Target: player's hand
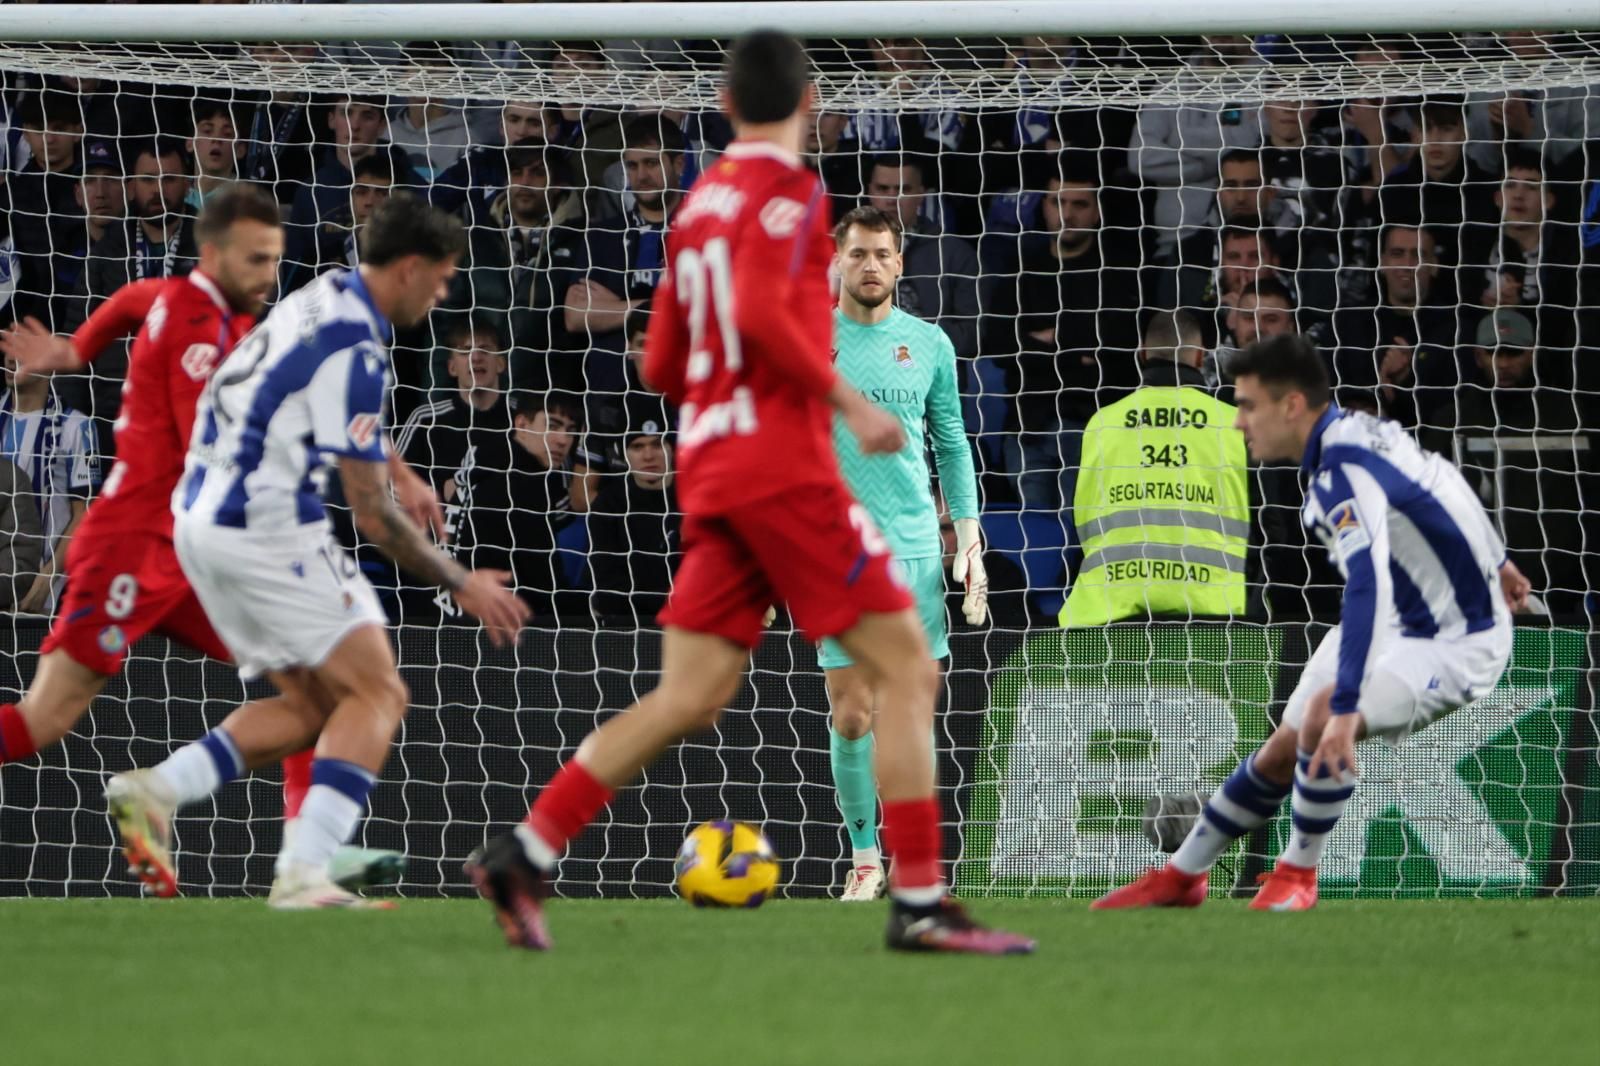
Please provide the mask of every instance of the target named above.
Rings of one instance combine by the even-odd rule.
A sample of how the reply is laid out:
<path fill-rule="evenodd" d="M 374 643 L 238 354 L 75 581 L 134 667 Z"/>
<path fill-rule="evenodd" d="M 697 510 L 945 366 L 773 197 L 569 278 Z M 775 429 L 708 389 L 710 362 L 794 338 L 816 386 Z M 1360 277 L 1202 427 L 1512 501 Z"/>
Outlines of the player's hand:
<path fill-rule="evenodd" d="M 1523 613 L 1528 607 L 1532 583 L 1509 559 L 1500 567 L 1499 574 L 1501 589 L 1504 599 L 1512 613 Z"/>
<path fill-rule="evenodd" d="M 36 576 L 28 591 L 19 602 L 17 606 L 19 611 L 25 613 L 44 613 L 47 607 L 53 583 L 53 575 L 48 573 L 42 573 Z"/>
<path fill-rule="evenodd" d="M 1347 774 L 1352 776 L 1359 773 L 1355 749 L 1361 719 L 1358 713 L 1334 714 L 1325 727 L 1309 767 L 1309 776 L 1314 779 L 1321 775 L 1324 769 L 1336 780 L 1342 780 Z"/>
<path fill-rule="evenodd" d="M 31 316 L 0 334 L 0 352 L 17 362 L 17 381 L 22 382 L 33 376 L 80 369 L 83 364 L 69 339 L 52 334 L 40 321 Z"/>
<path fill-rule="evenodd" d="M 972 625 L 982 625 L 987 619 L 988 580 L 982 557 L 982 543 L 981 528 L 977 518 L 960 518 L 953 521 L 957 543 L 951 573 L 953 580 L 962 583 L 965 589 L 962 611 L 967 622 Z"/>
<path fill-rule="evenodd" d="M 762 624 L 764 629 L 768 629 L 775 623 L 777 612 L 776 606 L 769 606 L 766 611 L 763 617 Z"/>
<path fill-rule="evenodd" d="M 512 579 L 511 572 L 496 570 L 474 570 L 469 572 L 465 583 L 452 593 L 456 602 L 465 611 L 481 620 L 494 645 L 503 646 L 516 642 L 519 631 L 532 614 L 525 602 L 506 586 Z"/>
<path fill-rule="evenodd" d="M 906 441 L 904 430 L 898 418 L 856 394 L 859 402 L 852 402 L 842 413 L 847 427 L 856 439 L 863 454 L 892 454 L 902 450 Z"/>
<path fill-rule="evenodd" d="M 438 496 L 432 486 L 403 461 L 390 463 L 391 480 L 396 502 L 404 513 L 420 528 L 432 533 L 438 543 L 443 544 L 448 542 L 449 536 L 445 525 L 442 507 Z"/>

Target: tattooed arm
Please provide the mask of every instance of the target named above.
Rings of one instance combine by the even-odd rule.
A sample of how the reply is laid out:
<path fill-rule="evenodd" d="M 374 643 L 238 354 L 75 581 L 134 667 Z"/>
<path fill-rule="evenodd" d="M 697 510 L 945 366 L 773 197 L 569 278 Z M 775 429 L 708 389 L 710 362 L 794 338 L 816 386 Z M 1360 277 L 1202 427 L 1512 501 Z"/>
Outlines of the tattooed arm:
<path fill-rule="evenodd" d="M 400 509 L 390 490 L 389 464 L 345 457 L 340 460 L 339 470 L 347 499 L 352 509 L 356 526 L 364 537 L 376 545 L 401 567 L 429 584 L 457 592 L 467 583 L 468 571 L 434 547 L 422 529 Z"/>

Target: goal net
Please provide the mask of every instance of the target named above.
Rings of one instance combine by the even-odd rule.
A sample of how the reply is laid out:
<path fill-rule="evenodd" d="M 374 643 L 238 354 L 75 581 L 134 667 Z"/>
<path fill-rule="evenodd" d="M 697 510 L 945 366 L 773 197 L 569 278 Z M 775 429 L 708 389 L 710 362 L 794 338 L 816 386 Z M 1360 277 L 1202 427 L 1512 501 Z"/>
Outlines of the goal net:
<path fill-rule="evenodd" d="M 955 346 L 988 543 L 992 625 L 966 626 L 957 605 L 936 738 L 949 853 L 962 892 L 1096 893 L 1159 859 L 1140 824 L 1150 798 L 1209 790 L 1270 731 L 1313 648 L 1339 616 L 1339 578 L 1301 530 L 1296 470 L 1250 466 L 1243 607 L 1058 626 L 1093 531 L 1074 507 L 1086 424 L 1139 385 L 1146 332 L 1166 321 L 1194 370 L 1164 371 L 1227 398 L 1228 355 L 1258 338 L 1300 332 L 1327 354 L 1342 404 L 1395 419 L 1465 470 L 1535 590 L 1508 673 L 1490 697 L 1393 749 L 1376 746 L 1324 866 L 1324 893 L 1374 895 L 1593 893 L 1600 882 L 1600 787 L 1591 717 L 1600 351 L 1600 30 L 1176 36 L 1130 21 L 1138 36 L 924 36 L 858 4 L 849 39 L 811 37 L 819 104 L 806 149 L 838 211 L 872 202 L 907 230 L 898 305 L 941 326 Z M 506 562 L 537 618 L 515 651 L 490 649 L 452 603 L 356 547 L 388 610 L 413 705 L 372 801 L 361 839 L 408 854 L 405 893 L 460 892 L 467 852 L 523 815 L 534 792 L 593 726 L 649 689 L 659 666 L 658 610 L 680 548 L 669 412 L 640 388 L 631 364 L 680 194 L 732 137 L 717 100 L 725 45 L 689 3 L 678 35 L 639 40 L 627 6 L 601 5 L 584 38 L 543 41 L 538 5 L 514 39 L 462 38 L 448 6 L 402 41 L 352 7 L 318 40 L 284 7 L 279 43 L 215 44 L 174 22 L 114 40 L 73 18 L 0 45 L 5 190 L 0 285 L 5 320 L 31 315 L 66 333 L 122 283 L 191 267 L 193 215 L 215 189 L 250 180 L 276 193 L 288 225 L 282 292 L 356 259 L 362 223 L 385 197 L 412 196 L 461 215 L 471 246 L 439 311 L 395 341 L 391 430 L 398 448 L 441 489 L 460 551 Z M 780 616 L 723 724 L 673 750 L 624 793 L 561 866 L 566 895 L 667 895 L 678 841 L 699 820 L 729 816 L 763 824 L 785 861 L 786 892 L 814 896 L 836 888 L 850 854 L 829 775 L 827 699 L 812 647 Z M 0 894 L 128 894 L 100 793 L 106 774 L 153 762 L 214 724 L 248 694 L 231 670 L 175 645 L 146 640 L 65 745 L 0 769 Z M 42 397 L 11 388 L 2 414 L 13 582 L 0 666 L 4 699 L 26 689 L 60 584 L 46 578 L 75 507 L 109 466 L 126 351 L 114 348 L 82 376 L 56 378 Z M 180 881 L 189 895 L 264 891 L 280 837 L 278 777 L 268 770 L 179 819 Z M 1282 840 L 1276 824 L 1228 855 L 1214 890 L 1247 884 Z"/>

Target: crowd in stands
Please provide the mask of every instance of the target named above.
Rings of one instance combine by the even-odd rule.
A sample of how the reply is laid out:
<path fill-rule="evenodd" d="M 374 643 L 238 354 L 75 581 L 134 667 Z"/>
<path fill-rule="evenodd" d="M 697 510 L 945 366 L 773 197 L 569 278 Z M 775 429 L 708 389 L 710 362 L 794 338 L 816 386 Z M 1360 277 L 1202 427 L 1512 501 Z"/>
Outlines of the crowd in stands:
<path fill-rule="evenodd" d="M 906 236 L 898 305 L 943 327 L 963 364 L 966 413 L 982 477 L 998 625 L 1048 621 L 1071 578 L 1072 501 L 1083 430 L 1092 413 L 1136 387 L 1142 330 L 1158 310 L 1185 309 L 1201 324 L 1207 383 L 1226 394 L 1228 354 L 1259 338 L 1300 332 L 1326 353 L 1342 404 L 1396 419 L 1469 472 L 1546 607 L 1567 614 L 1596 608 L 1600 436 L 1600 88 L 1392 99 L 918 112 L 820 111 L 805 146 L 838 211 L 869 202 L 898 218 Z M 680 543 L 673 475 L 673 412 L 641 389 L 635 364 L 665 261 L 664 242 L 689 183 L 715 161 L 733 131 L 716 113 L 605 109 L 558 100 L 469 101 L 281 91 L 259 94 L 12 75 L 1 87 L 0 318 L 33 316 L 66 333 L 128 280 L 181 274 L 196 262 L 193 217 L 212 192 L 242 180 L 273 190 L 289 232 L 280 292 L 359 260 L 360 230 L 387 197 L 414 196 L 461 215 L 470 246 L 441 309 L 394 346 L 393 442 L 440 491 L 457 551 L 511 573 L 541 619 L 648 622 L 664 600 Z M 126 349 L 105 354 L 87 374 L 6 390 L 0 408 L 0 537 L 16 580 L 0 583 L 0 605 L 47 613 L 60 556 L 110 454 Z M 1296 471 L 1258 470 L 1260 524 L 1250 571 L 1256 606 L 1274 617 L 1336 616 L 1338 579 L 1301 531 Z M 1210 36 L 1177 46 L 1166 74 L 1178 86 L 1212 68 L 1281 62 L 1272 40 Z M 1035 37 L 975 59 L 1056 78 L 1096 45 Z M 931 68 L 922 42 L 896 39 L 838 43 L 864 71 L 916 78 Z M 446 622 L 461 615 L 447 594 L 421 593 L 363 552 L 398 618 Z M 651 43 L 564 42 L 543 59 L 557 68 L 599 70 L 649 51 Z M 456 45 L 411 44 L 393 59 L 424 66 L 460 57 Z M 317 59 L 316 45 L 253 47 L 273 63 Z M 1545 47 L 1534 35 L 1504 33 L 1497 45 L 1516 55 Z M 1400 58 L 1375 44 L 1362 62 Z"/>

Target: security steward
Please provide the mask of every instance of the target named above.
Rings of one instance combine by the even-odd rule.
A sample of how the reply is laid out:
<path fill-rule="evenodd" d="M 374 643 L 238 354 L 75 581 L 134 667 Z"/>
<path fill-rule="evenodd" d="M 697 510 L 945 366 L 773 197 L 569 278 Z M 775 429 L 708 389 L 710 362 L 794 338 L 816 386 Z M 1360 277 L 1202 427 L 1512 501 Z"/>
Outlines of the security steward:
<path fill-rule="evenodd" d="M 1245 575 L 1251 520 L 1246 448 L 1241 434 L 1233 428 L 1236 409 L 1209 393 L 1201 369 L 1205 354 L 1200 330 L 1194 318 L 1181 311 L 1157 313 L 1147 328 L 1140 353 L 1142 385 L 1127 398 L 1098 410 L 1086 427 L 1074 512 L 1083 560 L 1059 617 L 1062 627 L 1096 626 L 1115 620 L 1142 617 L 1224 617 L 1243 614 L 1246 602 Z"/>

